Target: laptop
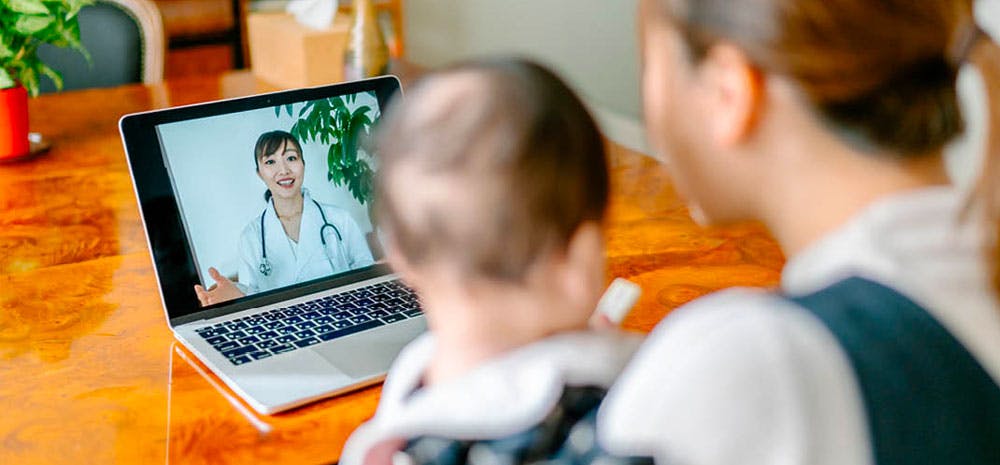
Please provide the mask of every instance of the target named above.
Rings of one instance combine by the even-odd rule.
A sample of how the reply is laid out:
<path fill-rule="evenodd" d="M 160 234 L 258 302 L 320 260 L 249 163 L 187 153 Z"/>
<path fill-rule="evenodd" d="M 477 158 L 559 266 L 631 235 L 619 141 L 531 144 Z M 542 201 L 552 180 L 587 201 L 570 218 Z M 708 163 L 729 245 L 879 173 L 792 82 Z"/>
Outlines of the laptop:
<path fill-rule="evenodd" d="M 389 99 L 401 92 L 398 78 L 387 76 L 362 81 L 281 92 L 126 115 L 118 122 L 168 324 L 178 340 L 254 410 L 267 415 L 380 382 L 402 347 L 427 329 L 417 298 L 382 262 L 378 229 L 369 212 L 373 201 L 371 179 L 379 164 L 367 141 Z M 216 295 L 204 306 L 195 290 L 196 284 Z M 229 284 L 213 289 L 215 271 Z"/>

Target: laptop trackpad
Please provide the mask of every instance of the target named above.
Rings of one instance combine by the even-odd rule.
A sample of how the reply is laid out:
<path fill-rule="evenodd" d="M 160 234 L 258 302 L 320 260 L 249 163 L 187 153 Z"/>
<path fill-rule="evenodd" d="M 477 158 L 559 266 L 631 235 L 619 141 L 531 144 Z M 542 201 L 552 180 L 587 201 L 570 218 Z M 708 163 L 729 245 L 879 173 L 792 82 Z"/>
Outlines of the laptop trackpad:
<path fill-rule="evenodd" d="M 427 329 L 424 317 L 418 317 L 375 330 L 349 336 L 316 346 L 312 349 L 351 378 L 368 378 L 386 373 L 393 361 L 405 345 L 410 342 Z"/>

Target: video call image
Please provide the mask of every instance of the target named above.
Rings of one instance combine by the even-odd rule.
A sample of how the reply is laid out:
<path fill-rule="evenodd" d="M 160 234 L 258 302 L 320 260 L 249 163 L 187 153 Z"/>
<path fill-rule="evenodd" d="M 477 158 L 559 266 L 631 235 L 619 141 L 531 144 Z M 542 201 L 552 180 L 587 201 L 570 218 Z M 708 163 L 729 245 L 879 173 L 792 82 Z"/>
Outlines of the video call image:
<path fill-rule="evenodd" d="M 369 215 L 373 192 L 373 177 L 378 163 L 367 148 L 381 109 L 373 92 L 350 95 L 162 125 L 157 130 L 202 286 L 221 302 L 273 290 L 374 265 L 381 249 Z M 223 279 L 219 280 L 209 273 L 214 268 Z"/>

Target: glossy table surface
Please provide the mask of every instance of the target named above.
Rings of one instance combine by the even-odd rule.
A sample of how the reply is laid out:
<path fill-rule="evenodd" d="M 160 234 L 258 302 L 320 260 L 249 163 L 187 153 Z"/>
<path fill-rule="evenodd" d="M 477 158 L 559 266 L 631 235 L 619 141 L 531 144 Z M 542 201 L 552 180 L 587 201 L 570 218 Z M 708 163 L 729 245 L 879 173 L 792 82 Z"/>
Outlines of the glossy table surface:
<path fill-rule="evenodd" d="M 349 433 L 373 413 L 381 389 L 374 387 L 274 416 L 259 416 L 251 413 L 175 341 L 166 324 L 116 123 L 122 114 L 272 90 L 245 73 L 172 81 L 153 86 L 138 85 L 46 95 L 30 101 L 31 128 L 53 144 L 49 153 L 26 162 L 0 166 L 0 464 L 69 463 L 330 463 L 336 460 Z M 612 145 L 613 196 L 608 227 L 608 277 L 622 276 L 641 284 L 645 294 L 623 325 L 631 330 L 648 331 L 674 307 L 709 292 L 734 285 L 775 286 L 784 260 L 775 242 L 758 226 L 750 225 L 708 230 L 696 227 L 671 188 L 666 173 L 654 159 Z"/>

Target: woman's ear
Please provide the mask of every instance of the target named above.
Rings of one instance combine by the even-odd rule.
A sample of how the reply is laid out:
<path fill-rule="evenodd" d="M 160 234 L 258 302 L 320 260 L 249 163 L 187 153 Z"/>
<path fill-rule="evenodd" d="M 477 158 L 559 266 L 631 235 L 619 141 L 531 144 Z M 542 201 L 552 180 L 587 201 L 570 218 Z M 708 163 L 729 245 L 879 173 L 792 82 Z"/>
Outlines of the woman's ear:
<path fill-rule="evenodd" d="M 709 91 L 708 100 L 709 109 L 712 116 L 709 120 L 711 136 L 721 146 L 733 146 L 745 141 L 749 138 L 764 108 L 764 93 L 763 76 L 741 49 L 724 42 L 712 46 L 700 67 L 700 73 Z"/>

